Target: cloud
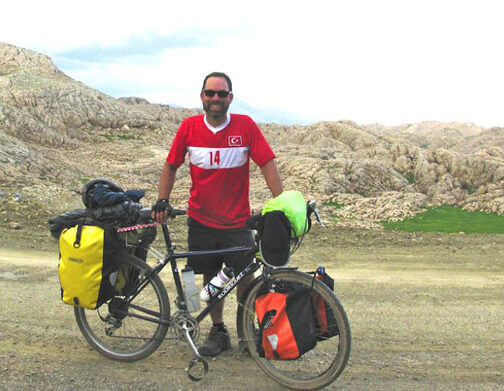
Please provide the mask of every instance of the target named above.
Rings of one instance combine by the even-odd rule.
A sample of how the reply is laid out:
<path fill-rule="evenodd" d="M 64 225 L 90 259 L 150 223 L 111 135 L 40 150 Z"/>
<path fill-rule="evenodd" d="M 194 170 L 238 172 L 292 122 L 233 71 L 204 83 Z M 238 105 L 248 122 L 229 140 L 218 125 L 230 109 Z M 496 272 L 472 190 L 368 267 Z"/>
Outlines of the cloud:
<path fill-rule="evenodd" d="M 234 99 L 229 112 L 250 115 L 255 121 L 263 123 L 270 123 L 293 124 L 306 125 L 312 122 L 309 118 L 303 116 L 296 113 L 290 112 L 276 108 L 270 107 L 266 109 L 262 109 L 251 105 L 246 102 L 239 99 Z"/>
<path fill-rule="evenodd" d="M 273 1 L 257 0 L 252 3 L 195 1 L 173 2 L 145 0 L 141 2 L 129 0 L 100 2 L 96 0 L 79 3 L 58 0 L 43 2 L 19 0 L 3 4 L 0 40 L 49 54 L 60 68 L 72 77 L 109 94 L 142 96 L 153 102 L 199 107 L 199 91 L 204 75 L 215 70 L 225 71 L 232 77 L 236 97 L 256 109 L 296 113 L 299 118 L 326 120 L 351 119 L 357 122 L 380 122 L 388 124 L 426 120 L 471 121 L 487 126 L 504 125 L 504 115 L 499 106 L 504 85 L 504 51 L 500 50 L 504 27 L 501 18 L 503 5 L 498 1 L 435 0 L 331 1 Z"/>
<path fill-rule="evenodd" d="M 68 65 L 75 68 L 78 64 L 91 63 L 101 63 L 105 64 L 118 63 L 135 63 L 139 62 L 150 63 L 165 51 L 177 48 L 182 48 L 205 47 L 212 46 L 212 42 L 206 39 L 205 34 L 194 32 L 182 32 L 167 36 L 157 36 L 151 33 L 131 37 L 121 41 L 114 45 L 108 46 L 92 46 L 61 50 L 56 52 L 54 59 L 61 64 Z"/>
<path fill-rule="evenodd" d="M 219 1 L 218 8 L 214 2 L 196 1 L 173 2 L 150 0 L 143 0 L 139 2 L 135 0 L 88 0 L 84 2 L 69 2 L 65 0 L 51 0 L 43 2 L 32 0 L 19 0 L 2 4 L 2 22 L 0 26 L 0 40 L 16 45 L 46 52 L 54 53 L 81 48 L 121 46 L 125 41 L 135 40 L 139 37 L 173 37 L 178 34 L 199 33 L 210 41 L 223 32 L 238 33 L 247 29 L 249 25 L 246 8 L 234 1 L 229 0 Z M 218 14 L 221 18 L 217 19 Z"/>

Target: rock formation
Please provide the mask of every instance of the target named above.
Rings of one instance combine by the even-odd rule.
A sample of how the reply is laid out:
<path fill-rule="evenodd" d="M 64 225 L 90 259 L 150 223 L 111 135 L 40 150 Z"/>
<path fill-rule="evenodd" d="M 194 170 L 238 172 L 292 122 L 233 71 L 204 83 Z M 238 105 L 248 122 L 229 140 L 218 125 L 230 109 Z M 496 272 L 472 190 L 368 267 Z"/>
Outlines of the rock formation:
<path fill-rule="evenodd" d="M 432 205 L 450 204 L 469 209 L 504 214 L 504 128 L 485 129 L 473 124 L 426 122 L 389 127 L 377 124 L 360 125 L 350 121 L 319 122 L 309 126 L 284 126 L 276 124 L 261 124 L 262 129 L 278 155 L 278 163 L 286 188 L 301 190 L 306 197 L 318 200 L 329 221 L 343 226 L 376 227 L 379 221 L 405 219 Z M 0 212 L 8 215 L 13 207 L 8 194 L 21 190 L 26 194 L 24 203 L 33 200 L 44 205 L 47 215 L 72 206 L 70 201 L 83 183 L 93 177 L 110 176 L 126 187 L 144 187 L 151 202 L 157 191 L 157 180 L 170 142 L 182 119 L 199 111 L 154 104 L 138 97 L 115 99 L 68 77 L 57 68 L 47 56 L 0 42 L 0 191 Z M 257 209 L 269 196 L 259 170 L 252 168 L 251 202 Z M 187 198 L 189 183 L 188 171 L 187 166 L 180 168 L 174 198 L 183 204 Z"/>

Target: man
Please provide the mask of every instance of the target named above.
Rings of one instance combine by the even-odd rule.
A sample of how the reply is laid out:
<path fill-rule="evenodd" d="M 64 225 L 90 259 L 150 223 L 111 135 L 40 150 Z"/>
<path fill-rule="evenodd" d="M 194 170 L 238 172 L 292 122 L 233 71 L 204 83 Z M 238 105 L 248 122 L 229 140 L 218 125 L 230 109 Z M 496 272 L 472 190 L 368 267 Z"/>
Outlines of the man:
<path fill-rule="evenodd" d="M 274 160 L 275 156 L 260 130 L 251 118 L 244 115 L 228 114 L 228 109 L 233 100 L 232 83 L 226 73 L 214 72 L 205 77 L 200 95 L 205 114 L 187 118 L 181 125 L 175 137 L 161 174 L 158 200 L 153 207 L 153 217 L 159 222 L 163 221 L 168 215 L 170 195 L 175 181 L 177 168 L 183 163 L 188 152 L 192 182 L 188 211 L 188 238 L 189 250 L 204 250 L 240 246 L 253 246 L 253 238 L 250 230 L 246 226 L 246 220 L 250 216 L 249 195 L 249 156 L 261 169 L 266 182 L 274 198 L 283 191 L 281 180 Z M 234 269 L 235 275 L 241 272 L 250 262 L 253 256 L 247 257 L 241 254 L 222 257 L 209 256 L 188 259 L 188 264 L 195 272 L 204 276 L 204 286 L 222 268 L 223 262 Z M 213 324 L 208 337 L 203 345 L 199 347 L 200 354 L 207 356 L 215 356 L 231 347 L 230 338 L 223 321 L 223 300 L 210 313 Z M 242 280 L 237 288 L 238 298 L 254 277 L 248 276 Z"/>

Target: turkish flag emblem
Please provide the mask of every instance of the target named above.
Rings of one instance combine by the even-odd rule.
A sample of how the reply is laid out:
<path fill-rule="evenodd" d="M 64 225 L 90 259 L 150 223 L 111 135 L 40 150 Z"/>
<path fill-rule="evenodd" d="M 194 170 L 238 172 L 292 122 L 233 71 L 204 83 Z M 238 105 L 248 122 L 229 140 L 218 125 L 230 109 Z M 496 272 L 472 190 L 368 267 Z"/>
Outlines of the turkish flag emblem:
<path fill-rule="evenodd" d="M 229 146 L 242 146 L 242 136 L 229 136 L 228 140 Z"/>

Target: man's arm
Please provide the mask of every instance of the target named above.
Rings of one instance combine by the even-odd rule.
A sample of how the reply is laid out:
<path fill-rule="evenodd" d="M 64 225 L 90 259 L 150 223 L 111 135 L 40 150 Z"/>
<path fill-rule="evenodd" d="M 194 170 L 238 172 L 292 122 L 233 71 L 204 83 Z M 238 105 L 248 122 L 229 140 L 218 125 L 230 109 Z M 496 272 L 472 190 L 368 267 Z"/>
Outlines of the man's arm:
<path fill-rule="evenodd" d="M 159 191 L 158 196 L 158 200 L 165 199 L 169 201 L 170 196 L 175 182 L 176 176 L 177 167 L 173 166 L 166 161 L 165 162 L 160 178 Z M 159 222 L 164 221 L 168 215 L 168 211 L 160 212 L 156 212 L 152 211 L 152 218 Z"/>
<path fill-rule="evenodd" d="M 273 197 L 276 197 L 282 193 L 283 189 L 282 183 L 274 158 L 261 167 L 261 169 L 267 185 L 272 193 Z"/>

